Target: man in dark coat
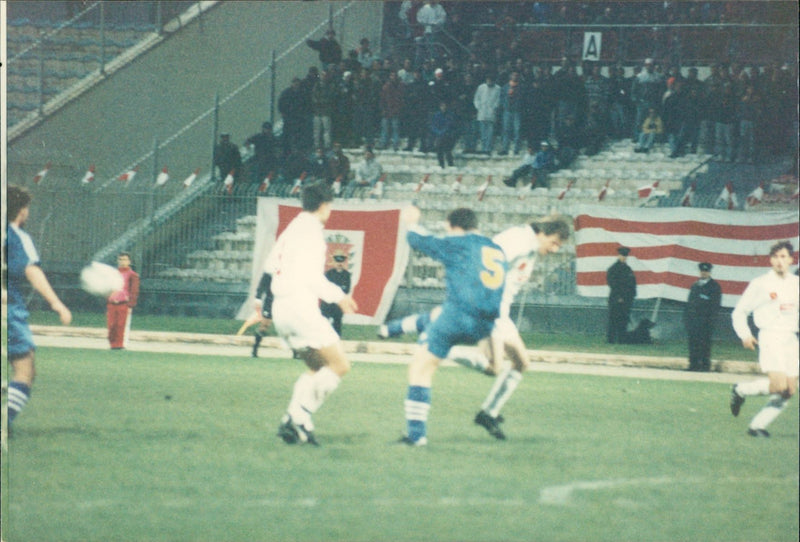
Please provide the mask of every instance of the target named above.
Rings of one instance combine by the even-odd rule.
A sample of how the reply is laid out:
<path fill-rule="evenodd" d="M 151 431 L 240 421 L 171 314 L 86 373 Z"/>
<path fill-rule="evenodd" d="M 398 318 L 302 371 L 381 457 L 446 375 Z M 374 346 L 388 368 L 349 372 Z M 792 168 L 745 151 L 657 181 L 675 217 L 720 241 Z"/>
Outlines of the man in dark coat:
<path fill-rule="evenodd" d="M 343 56 L 341 47 L 335 38 L 335 33 L 333 29 L 328 29 L 324 37 L 319 40 L 306 39 L 306 44 L 311 48 L 319 52 L 319 58 L 323 72 L 329 69 L 337 67 L 342 60 Z"/>
<path fill-rule="evenodd" d="M 721 288 L 718 282 L 711 278 L 712 264 L 705 262 L 699 264 L 700 274 L 700 279 L 691 286 L 685 313 L 685 322 L 689 346 L 689 371 L 695 371 L 706 372 L 710 370 L 711 340 L 715 318 L 721 304 Z"/>
<path fill-rule="evenodd" d="M 618 252 L 618 259 L 607 271 L 607 283 L 610 288 L 608 301 L 609 315 L 607 338 L 607 343 L 622 343 L 626 342 L 628 326 L 632 304 L 636 294 L 636 280 L 632 269 L 627 265 L 626 261 L 631 249 L 627 247 L 619 247 Z"/>

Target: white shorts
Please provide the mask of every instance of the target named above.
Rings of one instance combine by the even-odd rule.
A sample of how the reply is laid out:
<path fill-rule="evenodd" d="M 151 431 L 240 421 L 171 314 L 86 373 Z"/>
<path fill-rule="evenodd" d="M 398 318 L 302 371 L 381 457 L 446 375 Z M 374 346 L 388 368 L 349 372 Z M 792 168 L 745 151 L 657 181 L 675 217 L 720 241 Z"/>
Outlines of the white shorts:
<path fill-rule="evenodd" d="M 495 320 L 492 336 L 496 338 L 501 339 L 505 342 L 510 339 L 517 337 L 519 333 L 513 321 L 508 317 L 501 316 Z"/>
<path fill-rule="evenodd" d="M 321 313 L 318 307 L 297 306 L 296 299 L 288 298 L 282 300 L 275 298 L 272 306 L 273 324 L 278 334 L 292 350 L 300 350 L 308 348 L 318 350 L 336 343 L 341 339 L 333 328 L 330 322 Z"/>
<path fill-rule="evenodd" d="M 758 335 L 759 363 L 761 371 L 765 373 L 774 372 L 784 373 L 790 377 L 797 377 L 798 373 L 800 349 L 797 334 L 789 331 L 779 331 L 761 330 Z"/>

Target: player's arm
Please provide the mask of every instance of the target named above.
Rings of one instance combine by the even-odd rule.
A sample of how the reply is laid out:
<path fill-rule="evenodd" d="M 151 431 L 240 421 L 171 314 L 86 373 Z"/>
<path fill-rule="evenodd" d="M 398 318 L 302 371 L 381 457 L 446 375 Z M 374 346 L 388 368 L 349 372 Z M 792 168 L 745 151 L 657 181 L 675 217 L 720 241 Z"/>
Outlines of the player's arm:
<path fill-rule="evenodd" d="M 140 288 L 140 276 L 136 273 L 131 273 L 129 276 L 129 299 L 128 304 L 129 308 L 133 308 L 137 305 Z"/>
<path fill-rule="evenodd" d="M 25 269 L 25 276 L 32 286 L 48 303 L 53 311 L 57 312 L 63 325 L 70 325 L 72 318 L 71 312 L 63 303 L 52 288 L 43 271 L 39 265 L 28 265 Z"/>
<path fill-rule="evenodd" d="M 757 340 L 753 335 L 746 318 L 755 310 L 757 301 L 759 288 L 756 283 L 751 282 L 747 287 L 736 305 L 731 315 L 732 322 L 734 330 L 742 342 L 743 347 L 754 351 Z"/>

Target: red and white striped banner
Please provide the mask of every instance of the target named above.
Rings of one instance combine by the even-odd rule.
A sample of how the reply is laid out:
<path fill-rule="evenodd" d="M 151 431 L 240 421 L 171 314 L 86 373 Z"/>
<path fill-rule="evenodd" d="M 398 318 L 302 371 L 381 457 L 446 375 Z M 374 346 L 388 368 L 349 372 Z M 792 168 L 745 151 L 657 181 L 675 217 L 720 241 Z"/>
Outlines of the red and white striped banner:
<path fill-rule="evenodd" d="M 348 255 L 348 264 L 351 275 L 351 292 L 359 306 L 358 313 L 344 316 L 344 323 L 361 324 L 379 324 L 383 322 L 391 306 L 407 265 L 410 250 L 405 238 L 405 231 L 400 224 L 400 210 L 407 204 L 374 202 L 360 204 L 341 202 L 335 199 L 331 215 L 326 224 L 324 232 L 328 245 L 330 266 L 333 265 L 332 255 L 334 250 L 343 251 Z M 262 197 L 258 199 L 257 222 L 250 289 L 250 296 L 240 309 L 238 319 L 245 320 L 252 312 L 252 299 L 263 271 L 263 264 L 277 237 L 301 211 L 301 202 L 286 199 Z"/>
<path fill-rule="evenodd" d="M 575 220 L 577 287 L 578 294 L 590 297 L 606 297 L 609 291 L 606 281 L 606 272 L 616 259 L 618 246 L 630 246 L 631 252 L 627 262 L 635 272 L 637 283 L 637 298 L 663 298 L 686 302 L 690 286 L 698 279 L 698 263 L 709 262 L 714 266 L 712 275 L 722 286 L 722 306 L 733 307 L 750 280 L 769 269 L 769 247 L 778 240 L 790 240 L 795 248 L 796 263 L 800 223 L 797 211 L 749 213 L 690 208 L 614 208 L 587 206 L 582 208 Z"/>

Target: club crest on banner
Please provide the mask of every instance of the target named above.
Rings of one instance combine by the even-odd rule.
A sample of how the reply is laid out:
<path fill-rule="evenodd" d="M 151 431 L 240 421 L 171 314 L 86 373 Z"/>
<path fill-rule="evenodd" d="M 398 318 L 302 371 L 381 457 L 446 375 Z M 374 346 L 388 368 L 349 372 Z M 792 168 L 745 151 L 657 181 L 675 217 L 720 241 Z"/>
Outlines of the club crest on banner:
<path fill-rule="evenodd" d="M 326 238 L 327 248 L 325 262 L 325 271 L 327 271 L 335 266 L 337 257 L 345 256 L 347 264 L 346 268 L 351 274 L 351 291 L 353 291 L 358 283 L 361 272 L 364 243 L 364 231 L 350 231 L 340 230 L 332 231 L 326 230 Z"/>

